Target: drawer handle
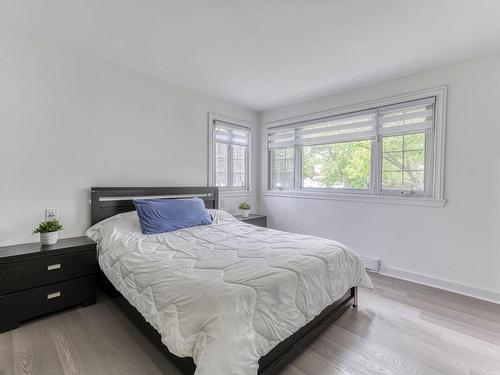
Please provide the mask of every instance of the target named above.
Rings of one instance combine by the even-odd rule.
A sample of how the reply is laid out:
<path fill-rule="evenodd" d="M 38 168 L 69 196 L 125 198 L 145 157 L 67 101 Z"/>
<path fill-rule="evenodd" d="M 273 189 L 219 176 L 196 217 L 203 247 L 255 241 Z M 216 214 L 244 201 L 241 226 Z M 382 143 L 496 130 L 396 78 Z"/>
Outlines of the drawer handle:
<path fill-rule="evenodd" d="M 61 269 L 61 264 L 54 264 L 52 265 L 48 265 L 47 268 L 48 271 L 59 269 Z"/>
<path fill-rule="evenodd" d="M 53 293 L 47 295 L 47 300 L 48 300 L 60 297 L 61 296 L 61 292 L 57 292 Z"/>

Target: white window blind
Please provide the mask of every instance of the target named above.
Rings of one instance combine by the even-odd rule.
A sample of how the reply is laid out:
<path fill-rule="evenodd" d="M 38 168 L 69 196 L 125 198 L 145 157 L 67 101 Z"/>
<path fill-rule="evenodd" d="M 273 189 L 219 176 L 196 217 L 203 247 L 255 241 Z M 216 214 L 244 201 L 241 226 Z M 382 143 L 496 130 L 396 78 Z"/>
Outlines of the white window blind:
<path fill-rule="evenodd" d="M 384 135 L 392 135 L 413 132 L 423 131 L 432 129 L 434 122 L 434 109 L 435 97 L 425 99 L 378 108 L 379 120 L 379 134 Z"/>
<path fill-rule="evenodd" d="M 279 127 L 275 128 L 270 128 L 268 131 L 268 149 L 288 148 L 294 146 L 295 133 L 295 129 L 290 127 Z"/>
<path fill-rule="evenodd" d="M 215 134 L 214 134 L 216 142 L 229 143 L 234 145 L 247 146 L 249 145 L 250 132 L 248 128 L 238 126 L 220 121 L 214 121 L 215 129 Z"/>
<path fill-rule="evenodd" d="M 376 110 L 368 110 L 366 111 L 358 112 L 325 118 L 308 122 L 303 122 L 292 127 L 270 128 L 268 131 L 268 148 L 271 149 L 291 147 L 295 145 L 317 145 L 362 140 L 376 139 Z"/>
<path fill-rule="evenodd" d="M 309 124 L 302 125 L 296 129 L 295 140 L 295 144 L 304 145 L 310 145 L 329 144 L 348 141 L 374 139 L 376 135 L 376 110 L 365 111 L 337 116 L 321 120 L 320 122 L 315 121 Z"/>

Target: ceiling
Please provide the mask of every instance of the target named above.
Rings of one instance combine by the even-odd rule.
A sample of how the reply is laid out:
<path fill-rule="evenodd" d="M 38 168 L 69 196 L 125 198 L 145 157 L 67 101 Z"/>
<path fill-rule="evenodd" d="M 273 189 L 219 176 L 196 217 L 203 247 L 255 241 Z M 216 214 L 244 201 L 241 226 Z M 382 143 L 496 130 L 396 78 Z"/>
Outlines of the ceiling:
<path fill-rule="evenodd" d="M 77 50 L 96 57 L 196 91 L 259 111 L 406 74 L 500 50 L 500 0 L 243 0 L 1 0 L 0 5 L 0 26 L 37 36 L 48 42 Z"/>

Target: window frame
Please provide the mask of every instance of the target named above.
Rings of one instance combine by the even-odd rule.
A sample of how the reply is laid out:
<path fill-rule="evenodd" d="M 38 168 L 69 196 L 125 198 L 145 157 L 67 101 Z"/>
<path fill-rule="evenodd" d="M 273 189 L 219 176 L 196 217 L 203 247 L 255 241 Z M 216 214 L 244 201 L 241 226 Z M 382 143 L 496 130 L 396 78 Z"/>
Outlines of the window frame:
<path fill-rule="evenodd" d="M 380 136 L 380 141 L 376 145 L 378 157 L 378 161 L 380 162 L 380 166 L 377 171 L 381 172 L 376 176 L 378 185 L 379 187 L 380 195 L 394 196 L 409 195 L 413 197 L 418 197 L 423 198 L 428 197 L 432 197 L 433 176 L 432 171 L 433 166 L 432 163 L 434 151 L 432 145 L 433 131 L 428 129 L 423 131 L 418 131 L 399 134 L 399 135 L 424 134 L 425 136 L 424 153 L 425 157 L 424 172 L 424 191 L 417 191 L 413 193 L 403 193 L 399 190 L 395 190 L 383 189 L 382 185 L 383 167 L 383 138 L 385 137 L 398 136 L 394 135 Z"/>
<path fill-rule="evenodd" d="M 268 170 L 267 189 L 263 195 L 290 196 L 304 198 L 367 201 L 373 202 L 438 206 L 444 206 L 446 202 L 444 195 L 444 164 L 445 146 L 447 85 L 439 87 L 367 102 L 355 105 L 341 107 L 317 113 L 265 123 L 264 128 L 265 132 L 266 164 Z M 423 99 L 435 96 L 434 113 L 434 124 L 432 129 L 416 131 L 412 133 L 425 133 L 425 161 L 424 192 L 419 192 L 403 194 L 398 190 L 382 190 L 382 171 L 383 151 L 382 144 L 383 138 L 392 135 L 383 135 L 378 133 L 379 125 L 377 121 L 377 137 L 372 141 L 371 154 L 371 185 L 369 189 L 303 188 L 302 171 L 302 145 L 295 145 L 295 184 L 293 189 L 274 190 L 272 186 L 271 151 L 268 147 L 268 129 L 280 126 L 290 126 L 308 121 L 313 121 L 328 117 L 377 108 L 407 102 Z"/>
<path fill-rule="evenodd" d="M 273 186 L 273 182 L 272 177 L 274 169 L 274 160 L 271 155 L 272 154 L 272 150 L 268 150 L 269 158 L 270 162 L 269 171 L 269 182 L 270 186 Z M 297 178 L 296 171 L 296 167 L 295 169 L 297 156 L 296 154 L 297 150 L 297 146 L 292 147 L 284 147 L 285 150 L 290 148 L 291 149 L 293 148 L 294 152 L 293 160 L 294 160 L 293 180 L 294 186 Z M 287 159 L 285 153 L 285 163 Z"/>
<path fill-rule="evenodd" d="M 370 188 L 366 189 L 344 188 L 326 188 L 304 187 L 303 185 L 302 164 L 303 146 L 295 146 L 300 148 L 300 159 L 295 161 L 299 163 L 299 165 L 296 164 L 295 167 L 300 170 L 300 178 L 297 185 L 301 191 L 310 192 L 314 192 L 319 191 L 328 193 L 333 194 L 337 193 L 346 194 L 371 194 L 373 187 L 373 167 L 374 169 L 373 160 L 373 141 L 371 141 L 371 152 L 370 179 Z M 361 141 L 359 140 L 352 141 L 338 142 L 336 143 L 339 144 Z"/>
<path fill-rule="evenodd" d="M 232 186 L 233 174 L 233 153 L 232 146 L 237 145 L 230 142 L 218 142 L 228 144 L 227 157 L 227 176 L 228 186 L 220 186 L 218 187 L 221 192 L 247 192 L 251 191 L 251 158 L 252 136 L 252 128 L 248 122 L 223 115 L 208 112 L 208 180 L 207 182 L 208 186 L 216 186 L 216 151 L 215 128 L 216 122 L 223 122 L 230 126 L 237 128 L 244 128 L 248 133 L 248 143 L 245 154 L 246 159 L 245 168 L 245 174 L 246 186 Z"/>

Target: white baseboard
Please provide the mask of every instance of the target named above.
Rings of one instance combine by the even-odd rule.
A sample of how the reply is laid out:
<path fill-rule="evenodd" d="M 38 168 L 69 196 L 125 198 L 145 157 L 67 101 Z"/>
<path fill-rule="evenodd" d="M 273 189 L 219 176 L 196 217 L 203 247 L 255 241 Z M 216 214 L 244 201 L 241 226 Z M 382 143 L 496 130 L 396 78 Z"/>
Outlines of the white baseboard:
<path fill-rule="evenodd" d="M 459 294 L 479 299 L 498 304 L 500 304 L 500 292 L 486 289 L 479 288 L 474 286 L 436 278 L 430 276 L 419 274 L 396 268 L 384 266 L 382 265 L 379 272 L 380 274 L 412 282 L 445 290 Z"/>

